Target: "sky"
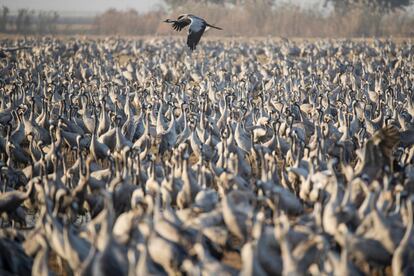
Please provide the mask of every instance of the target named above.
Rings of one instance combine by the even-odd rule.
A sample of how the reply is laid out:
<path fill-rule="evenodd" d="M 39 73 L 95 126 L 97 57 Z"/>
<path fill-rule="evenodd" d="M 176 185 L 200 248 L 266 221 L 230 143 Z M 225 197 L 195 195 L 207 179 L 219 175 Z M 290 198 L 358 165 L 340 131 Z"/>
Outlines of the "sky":
<path fill-rule="evenodd" d="M 164 2 L 161 0 L 0 0 L 0 7 L 4 5 L 10 8 L 12 12 L 17 12 L 18 9 L 23 8 L 27 8 L 33 10 L 38 10 L 57 11 L 61 14 L 81 14 L 90 15 L 103 12 L 110 8 L 115 8 L 123 10 L 130 8 L 134 8 L 138 11 L 143 12 L 158 8 Z M 293 3 L 305 8 L 315 8 L 324 9 L 323 4 L 326 0 L 277 0 L 281 3 Z M 411 10 L 414 10 L 413 6 Z"/>
<path fill-rule="evenodd" d="M 144 12 L 158 7 L 162 2 L 162 0 L 0 0 L 0 6 L 4 5 L 15 11 L 21 8 L 26 8 L 36 10 L 53 10 L 62 12 L 71 12 L 75 11 L 84 12 L 101 12 L 106 10 L 109 8 L 125 9 L 132 8 Z M 289 2 L 301 5 L 302 6 L 310 6 L 324 1 L 318 0 L 278 0 L 281 2 Z"/>
<path fill-rule="evenodd" d="M 33 10 L 51 10 L 66 13 L 78 12 L 81 13 L 97 13 L 102 12 L 110 8 L 124 9 L 133 8 L 144 13 L 149 10 L 154 9 L 162 3 L 162 0 L 0 0 L 0 6 L 7 6 L 10 10 L 15 11 L 21 8 L 27 8 Z"/>

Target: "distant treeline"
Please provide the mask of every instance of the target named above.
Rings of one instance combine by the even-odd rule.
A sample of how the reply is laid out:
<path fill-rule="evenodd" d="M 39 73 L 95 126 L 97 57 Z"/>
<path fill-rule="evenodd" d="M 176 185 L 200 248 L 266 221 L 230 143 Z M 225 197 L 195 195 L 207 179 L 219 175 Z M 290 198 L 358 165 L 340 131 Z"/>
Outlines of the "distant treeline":
<path fill-rule="evenodd" d="M 5 32 L 23 34 L 31 34 L 35 33 L 42 34 L 53 34 L 57 33 L 57 25 L 59 17 L 59 13 L 51 11 L 47 12 L 43 11 L 39 12 L 35 12 L 27 9 L 19 9 L 16 15 L 10 15 L 10 11 L 7 7 L 3 6 L 1 11 L 0 22 L 0 32 Z"/>
<path fill-rule="evenodd" d="M 156 34 L 159 26 L 162 20 L 161 19 L 165 17 L 165 12 L 160 10 L 161 11 L 153 11 L 141 14 L 136 11 L 137 10 L 132 9 L 125 11 L 119 11 L 115 9 L 111 9 L 96 17 L 94 23 L 95 28 L 94 29 L 97 34 L 109 35 L 113 34 L 126 35 L 147 35 Z"/>
<path fill-rule="evenodd" d="M 180 13 L 189 12 L 208 18 L 209 22 L 224 28 L 222 32 L 214 32 L 214 35 L 235 36 L 273 36 L 296 37 L 347 37 L 380 36 L 414 36 L 414 14 L 402 9 L 410 4 L 410 0 L 348 0 L 326 0 L 326 4 L 330 5 L 331 9 L 322 10 L 317 8 L 300 8 L 292 4 L 275 0 L 207 0 L 203 1 L 187 0 L 164 0 L 169 8 L 144 13 L 131 9 L 126 11 L 111 9 L 95 17 L 87 18 L 61 18 L 57 12 L 35 12 L 27 10 L 19 10 L 17 16 L 10 16 L 7 8 L 3 7 L 0 18 L 0 32 L 27 34 L 85 34 L 108 35 L 162 35 L 175 34 L 168 25 L 161 21 L 167 17 L 174 18 Z"/>

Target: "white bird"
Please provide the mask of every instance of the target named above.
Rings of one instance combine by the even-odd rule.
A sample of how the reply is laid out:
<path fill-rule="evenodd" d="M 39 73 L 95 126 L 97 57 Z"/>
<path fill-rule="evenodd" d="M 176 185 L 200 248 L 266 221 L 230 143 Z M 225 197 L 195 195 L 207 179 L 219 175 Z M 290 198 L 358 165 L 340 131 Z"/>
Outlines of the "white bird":
<path fill-rule="evenodd" d="M 204 32 L 207 27 L 216 28 L 214 29 L 222 30 L 222 28 L 211 25 L 204 20 L 204 19 L 191 14 L 183 14 L 178 17 L 178 19 L 176 20 L 167 19 L 163 22 L 168 23 L 172 23 L 173 29 L 177 31 L 181 31 L 185 27 L 189 25 L 188 35 L 187 40 L 187 44 L 190 49 L 194 50 Z"/>

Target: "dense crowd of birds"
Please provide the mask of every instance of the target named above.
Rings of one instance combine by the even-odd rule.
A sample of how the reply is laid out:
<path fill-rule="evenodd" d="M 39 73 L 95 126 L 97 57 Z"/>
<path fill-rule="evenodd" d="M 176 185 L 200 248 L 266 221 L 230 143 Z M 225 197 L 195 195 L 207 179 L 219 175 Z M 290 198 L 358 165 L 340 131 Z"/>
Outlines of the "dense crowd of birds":
<path fill-rule="evenodd" d="M 1 40 L 0 47 L 18 49 L 4 52 L 0 60 L 0 275 L 176 275 L 414 275 L 413 203 L 414 197 L 414 67 L 414 47 L 410 42 L 327 40 L 314 41 L 262 40 L 249 43 L 237 40 L 207 41 L 192 55 L 182 49 L 183 41 L 170 38 L 155 38 L 142 40 L 26 38 Z"/>

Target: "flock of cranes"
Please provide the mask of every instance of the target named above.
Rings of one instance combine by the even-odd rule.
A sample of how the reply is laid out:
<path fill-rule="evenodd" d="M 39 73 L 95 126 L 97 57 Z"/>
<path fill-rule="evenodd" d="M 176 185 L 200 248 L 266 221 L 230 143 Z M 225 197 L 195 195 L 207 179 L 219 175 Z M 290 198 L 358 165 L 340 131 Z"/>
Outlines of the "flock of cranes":
<path fill-rule="evenodd" d="M 190 57 L 182 51 L 182 41 L 173 39 L 128 40 L 119 38 L 87 39 L 26 38 L 18 40 L 8 39 L 0 41 L 0 48 L 17 48 L 4 54 L 0 60 L 0 275 L 178 275 L 414 275 L 413 195 L 414 189 L 414 89 L 413 46 L 410 42 L 326 40 L 312 42 L 263 40 L 247 43 L 235 40 L 207 41 Z"/>

